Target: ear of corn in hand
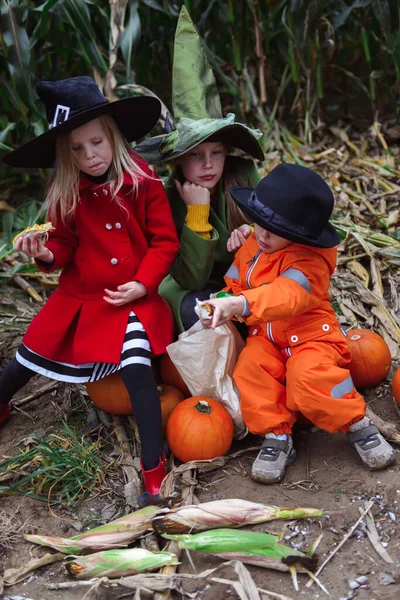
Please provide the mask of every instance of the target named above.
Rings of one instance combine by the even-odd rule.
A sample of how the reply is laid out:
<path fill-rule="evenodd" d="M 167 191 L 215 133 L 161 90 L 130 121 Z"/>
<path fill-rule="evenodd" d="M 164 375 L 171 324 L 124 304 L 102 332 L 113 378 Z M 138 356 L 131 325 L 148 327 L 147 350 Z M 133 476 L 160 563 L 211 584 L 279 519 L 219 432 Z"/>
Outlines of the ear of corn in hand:
<path fill-rule="evenodd" d="M 153 528 L 160 534 L 176 534 L 202 531 L 216 527 L 238 527 L 260 523 L 278 519 L 292 519 L 321 517 L 328 513 L 322 510 L 311 508 L 280 508 L 238 499 L 227 499 L 218 501 L 213 501 L 196 505 L 179 507 L 170 511 L 164 515 L 156 516 L 153 520 Z"/>
<path fill-rule="evenodd" d="M 78 579 L 89 579 L 95 577 L 101 577 L 118 578 L 148 571 L 152 571 L 168 565 L 177 565 L 179 562 L 175 554 L 168 552 L 152 552 L 148 550 L 140 548 L 112 550 L 94 553 L 90 555 L 79 557 L 66 565 L 67 571 L 73 576 Z"/>
<path fill-rule="evenodd" d="M 51 547 L 66 554 L 79 554 L 84 550 L 102 550 L 125 547 L 142 535 L 147 531 L 152 529 L 151 520 L 157 513 L 159 509 L 154 506 L 148 506 L 144 508 L 124 516 L 109 523 L 95 528 L 68 538 L 24 534 L 25 540 L 44 546 Z"/>
<path fill-rule="evenodd" d="M 43 224 L 36 224 L 28 227 L 21 232 L 15 235 L 12 239 L 12 243 L 15 248 L 15 242 L 21 237 L 39 237 L 47 239 L 48 237 L 48 232 L 55 229 L 51 222 L 47 222 Z"/>

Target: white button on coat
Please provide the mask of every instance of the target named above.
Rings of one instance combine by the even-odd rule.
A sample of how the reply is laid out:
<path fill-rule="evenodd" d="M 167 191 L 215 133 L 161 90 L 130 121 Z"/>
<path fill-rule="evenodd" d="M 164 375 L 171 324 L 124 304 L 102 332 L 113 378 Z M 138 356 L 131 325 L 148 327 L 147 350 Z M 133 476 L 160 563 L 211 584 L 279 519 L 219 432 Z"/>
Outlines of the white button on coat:
<path fill-rule="evenodd" d="M 290 339 L 292 343 L 296 343 L 298 340 L 298 336 L 294 335 L 292 335 Z"/>
<path fill-rule="evenodd" d="M 114 265 L 118 264 L 118 259 L 116 258 L 112 258 L 110 262 L 111 262 L 112 265 Z"/>
<path fill-rule="evenodd" d="M 121 229 L 122 225 L 121 227 L 121 223 L 117 222 L 116 224 L 115 222 L 115 228 L 117 229 Z"/>
<path fill-rule="evenodd" d="M 107 189 L 103 189 L 103 193 L 106 197 L 108 194 L 108 190 Z"/>
<path fill-rule="evenodd" d="M 323 324 L 322 326 L 322 330 L 326 332 L 330 330 L 330 328 L 329 324 Z"/>
<path fill-rule="evenodd" d="M 105 225 L 105 227 L 107 230 L 111 230 L 112 228 L 112 224 L 108 223 Z"/>
<path fill-rule="evenodd" d="M 93 194 L 96 198 L 97 197 L 100 195 L 96 192 L 93 192 Z"/>

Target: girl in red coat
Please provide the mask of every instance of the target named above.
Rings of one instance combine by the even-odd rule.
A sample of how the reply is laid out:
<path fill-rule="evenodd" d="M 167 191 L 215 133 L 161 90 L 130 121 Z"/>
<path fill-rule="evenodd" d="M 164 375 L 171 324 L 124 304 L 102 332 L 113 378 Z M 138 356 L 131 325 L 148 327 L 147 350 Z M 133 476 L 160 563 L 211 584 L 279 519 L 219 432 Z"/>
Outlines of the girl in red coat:
<path fill-rule="evenodd" d="M 167 198 L 160 180 L 150 171 L 146 162 L 133 153 L 129 143 L 151 130 L 160 115 L 160 103 L 157 99 L 138 97 L 108 103 L 91 77 L 76 77 L 67 80 L 38 83 L 37 91 L 45 106 L 51 130 L 4 157 L 6 164 L 21 167 L 56 167 L 47 192 L 48 217 L 54 227 L 45 244 L 41 238 L 21 234 L 14 246 L 34 259 L 39 268 L 46 272 L 62 268 L 59 286 L 28 328 L 16 355 L 5 368 L 0 378 L 0 424 L 9 416 L 9 402 L 15 393 L 37 373 L 62 381 L 77 383 L 95 381 L 119 369 L 129 393 L 142 444 L 142 469 L 146 491 L 153 495 L 157 494 L 165 473 L 159 396 L 151 369 L 150 354 L 162 354 L 172 340 L 173 324 L 168 308 L 156 291 L 178 252 L 178 242 Z"/>

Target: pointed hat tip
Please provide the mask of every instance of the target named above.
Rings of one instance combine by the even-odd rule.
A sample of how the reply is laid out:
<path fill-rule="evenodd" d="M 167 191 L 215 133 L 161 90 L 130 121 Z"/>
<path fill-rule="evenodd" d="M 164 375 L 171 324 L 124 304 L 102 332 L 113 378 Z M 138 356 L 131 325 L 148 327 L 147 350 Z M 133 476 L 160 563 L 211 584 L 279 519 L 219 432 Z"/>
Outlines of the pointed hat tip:
<path fill-rule="evenodd" d="M 178 119 L 182 117 L 191 118 L 196 120 L 204 118 L 222 118 L 222 112 L 220 100 L 214 75 L 198 32 L 185 5 L 182 5 L 177 24 L 175 36 L 173 70 L 173 93 L 172 102 L 174 118 Z"/>

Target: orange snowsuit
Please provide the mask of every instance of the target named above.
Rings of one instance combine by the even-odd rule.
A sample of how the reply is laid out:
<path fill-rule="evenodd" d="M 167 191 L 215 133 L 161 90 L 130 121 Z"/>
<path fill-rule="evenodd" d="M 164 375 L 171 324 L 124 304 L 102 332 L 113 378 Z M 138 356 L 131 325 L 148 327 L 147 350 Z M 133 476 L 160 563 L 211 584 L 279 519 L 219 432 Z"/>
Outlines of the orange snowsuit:
<path fill-rule="evenodd" d="M 350 358 L 345 332 L 341 327 L 330 304 L 329 291 L 330 277 L 336 267 L 336 248 L 317 248 L 294 243 L 270 255 L 261 251 L 253 233 L 240 249 L 225 276 L 227 287 L 223 290 L 246 298 L 247 316 L 241 317 L 250 328 L 246 344 L 239 357 L 233 376 L 240 392 L 243 420 L 251 433 L 263 435 L 271 431 L 276 434 L 290 433 L 299 411 L 319 428 L 331 432 L 347 432 L 349 425 L 365 416 L 365 401 L 355 388 L 347 366 Z"/>

